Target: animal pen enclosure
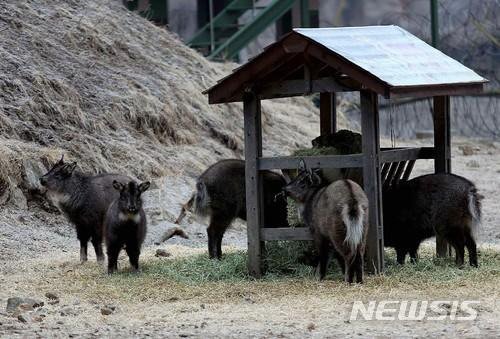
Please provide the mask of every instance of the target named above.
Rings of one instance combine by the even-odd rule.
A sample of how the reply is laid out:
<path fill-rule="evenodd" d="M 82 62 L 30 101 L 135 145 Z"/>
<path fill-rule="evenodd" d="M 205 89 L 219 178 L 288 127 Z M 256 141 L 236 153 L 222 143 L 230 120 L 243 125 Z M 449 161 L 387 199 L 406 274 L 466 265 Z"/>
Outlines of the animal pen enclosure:
<path fill-rule="evenodd" d="M 451 166 L 449 117 L 450 113 L 450 96 L 482 92 L 486 79 L 397 26 L 369 26 L 363 27 L 308 29 L 295 29 L 277 42 L 267 47 L 262 53 L 239 68 L 206 91 L 211 104 L 243 101 L 244 111 L 248 252 L 248 265 L 250 274 L 256 277 L 262 276 L 262 259 L 265 241 L 284 240 L 312 240 L 311 234 L 307 228 L 270 228 L 263 226 L 262 183 L 260 171 L 271 169 L 296 169 L 301 158 L 310 168 L 340 168 L 363 167 L 363 187 L 369 200 L 369 227 L 366 258 L 367 268 L 370 272 L 382 272 L 384 267 L 383 248 L 382 186 L 396 185 L 400 180 L 408 180 L 416 159 L 435 159 L 435 172 L 451 172 Z M 298 157 L 263 157 L 262 152 L 261 100 L 320 93 L 320 134 L 326 135 L 336 131 L 336 106 L 335 92 L 360 91 L 362 154 Z M 434 133 L 434 147 L 380 149 L 379 141 L 378 94 L 390 99 L 404 97 L 433 97 Z M 436 239 L 437 255 L 446 255 L 446 245 L 442 239 Z"/>

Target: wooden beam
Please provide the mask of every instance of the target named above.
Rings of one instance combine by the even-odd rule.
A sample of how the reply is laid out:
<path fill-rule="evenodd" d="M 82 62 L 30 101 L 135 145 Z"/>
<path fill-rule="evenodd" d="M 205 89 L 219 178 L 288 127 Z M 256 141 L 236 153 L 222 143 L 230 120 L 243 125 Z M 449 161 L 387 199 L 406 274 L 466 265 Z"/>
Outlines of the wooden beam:
<path fill-rule="evenodd" d="M 249 274 L 254 277 L 261 277 L 262 273 L 261 261 L 263 248 L 260 236 L 260 229 L 263 222 L 262 197 L 262 184 L 261 175 L 258 170 L 258 158 L 262 156 L 261 116 L 261 110 L 260 101 L 253 92 L 245 92 L 244 99 L 244 122 L 245 144 L 245 155 L 246 199 L 247 221 L 248 255 L 248 264 Z"/>
<path fill-rule="evenodd" d="M 289 227 L 285 228 L 261 228 L 261 238 L 266 241 L 289 240 L 313 240 L 312 235 L 308 227 Z"/>
<path fill-rule="evenodd" d="M 389 171 L 387 175 L 384 179 L 384 181 L 383 182 L 381 178 L 381 182 L 383 183 L 383 187 L 385 188 L 389 187 L 392 180 L 396 172 L 399 162 L 391 162 Z"/>
<path fill-rule="evenodd" d="M 321 156 L 287 157 L 259 158 L 258 165 L 259 170 L 280 169 L 298 169 L 300 160 L 304 160 L 308 168 L 340 168 L 363 167 L 363 154 L 353 154 L 351 155 L 343 155 Z"/>
<path fill-rule="evenodd" d="M 261 54 L 254 58 L 253 61 L 243 65 L 226 77 L 218 81 L 218 83 L 202 93 L 208 94 L 209 104 L 223 103 L 243 100 L 242 96 L 242 92 L 254 82 L 261 74 L 287 56 L 288 51 L 283 48 L 282 44 L 276 43 L 270 46 L 266 49 L 267 53 Z M 283 42 L 294 39 L 290 33 L 287 38 L 284 38 Z M 233 97 L 239 94 L 239 99 L 235 100 Z"/>
<path fill-rule="evenodd" d="M 416 98 L 434 96 L 464 95 L 481 93 L 483 91 L 484 83 L 461 83 L 459 84 L 428 85 L 422 86 L 411 86 L 397 87 L 391 88 L 389 94 L 389 98 L 396 98 L 409 97 Z"/>
<path fill-rule="evenodd" d="M 336 118 L 337 118 L 336 109 L 336 96 L 335 92 L 321 92 L 320 95 L 320 135 L 328 135 L 336 132 L 336 127 L 337 123 Z"/>
<path fill-rule="evenodd" d="M 407 181 L 409 178 L 413 169 L 414 165 L 416 161 L 417 160 L 410 160 L 407 165 L 404 173 L 402 179 L 402 181 Z"/>
<path fill-rule="evenodd" d="M 397 185 L 401 179 L 401 177 L 405 169 L 407 162 L 408 161 L 401 161 L 398 163 L 398 167 L 396 172 L 392 180 L 391 185 L 392 186 Z"/>
<path fill-rule="evenodd" d="M 423 147 L 419 148 L 402 148 L 396 149 L 382 150 L 380 154 L 380 162 L 383 163 L 392 162 L 396 162 L 408 160 L 425 159 L 434 159 L 434 149 L 431 147 Z"/>
<path fill-rule="evenodd" d="M 346 87 L 340 84 L 333 78 L 323 78 L 309 81 L 303 79 L 293 80 L 287 80 L 271 83 L 258 91 L 259 98 L 266 99 L 294 96 L 301 96 L 307 94 L 322 92 L 349 92 L 358 90 L 359 89 Z"/>
<path fill-rule="evenodd" d="M 451 173 L 451 147 L 450 124 L 450 96 L 437 96 L 433 98 L 434 139 L 435 155 L 435 173 Z M 448 243 L 441 237 L 436 235 L 436 252 L 438 257 L 446 257 L 448 250 Z"/>
<path fill-rule="evenodd" d="M 324 46 L 312 40 L 311 43 L 307 48 L 307 52 L 311 55 L 327 64 L 339 72 L 347 75 L 363 84 L 365 88 L 369 88 L 378 93 L 387 97 L 388 97 L 390 88 L 388 84 L 382 81 L 359 66 L 339 55 L 333 53 Z"/>
<path fill-rule="evenodd" d="M 378 104 L 378 98 L 376 93 L 371 91 L 363 90 L 360 95 L 361 107 L 361 126 L 363 157 L 364 162 L 363 175 L 364 190 L 369 200 L 369 228 L 367 242 L 367 252 L 366 254 L 368 271 L 372 273 L 379 273 L 383 272 L 384 266 L 384 252 L 383 229 L 382 206 L 382 195 L 381 191 L 382 187 L 380 171 L 380 164 L 379 160 L 380 152 Z"/>

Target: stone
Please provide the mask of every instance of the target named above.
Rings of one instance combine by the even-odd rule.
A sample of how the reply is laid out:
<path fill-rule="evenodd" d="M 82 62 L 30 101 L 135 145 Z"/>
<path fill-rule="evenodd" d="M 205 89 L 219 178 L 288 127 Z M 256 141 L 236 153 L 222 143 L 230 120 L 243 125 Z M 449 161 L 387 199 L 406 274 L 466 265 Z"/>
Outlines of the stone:
<path fill-rule="evenodd" d="M 9 199 L 8 201 L 14 205 L 16 207 L 23 210 L 26 210 L 28 206 L 27 204 L 27 200 L 21 189 L 16 186 L 12 180 L 9 185 Z"/>
<path fill-rule="evenodd" d="M 23 162 L 24 176 L 23 176 L 25 188 L 29 190 L 40 190 L 39 178 L 47 172 L 47 170 L 43 164 L 39 161 L 32 159 L 25 159 Z"/>
<path fill-rule="evenodd" d="M 475 160 L 472 160 L 466 163 L 467 168 L 468 167 L 473 168 L 479 168 L 480 166 L 479 162 Z"/>
<path fill-rule="evenodd" d="M 419 130 L 415 132 L 415 138 L 418 139 L 426 139 L 433 138 L 434 134 L 435 133 L 431 130 Z"/>
<path fill-rule="evenodd" d="M 17 318 L 20 322 L 25 323 L 29 322 L 30 320 L 28 316 L 24 314 L 19 314 Z"/>
<path fill-rule="evenodd" d="M 163 249 L 157 249 L 155 255 L 157 257 L 170 257 L 171 255 L 170 253 Z"/>
<path fill-rule="evenodd" d="M 34 310 L 33 306 L 31 304 L 25 303 L 23 303 L 19 305 L 18 308 L 23 311 L 30 311 Z"/>
<path fill-rule="evenodd" d="M 45 295 L 48 299 L 52 300 L 59 299 L 59 298 L 55 293 L 51 292 L 47 292 Z"/>
<path fill-rule="evenodd" d="M 38 316 L 34 316 L 32 319 L 32 321 L 37 322 L 42 322 L 44 317 L 40 315 L 36 315 Z"/>
<path fill-rule="evenodd" d="M 102 307 L 101 310 L 101 314 L 104 315 L 109 315 L 113 313 L 113 310 L 111 308 L 107 307 Z"/>
<path fill-rule="evenodd" d="M 74 309 L 68 306 L 64 307 L 60 310 L 60 315 L 63 316 L 67 316 L 76 315 L 77 313 Z"/>
<path fill-rule="evenodd" d="M 29 304 L 34 308 L 36 308 L 44 306 L 44 302 L 42 301 L 30 298 L 25 298 L 24 301 L 25 303 Z"/>
<path fill-rule="evenodd" d="M 17 297 L 12 297 L 7 300 L 7 304 L 6 311 L 8 312 L 12 312 L 16 310 L 19 305 L 23 303 L 23 298 Z"/>
<path fill-rule="evenodd" d="M 473 155 L 475 152 L 474 148 L 472 146 L 468 145 L 464 145 L 457 147 L 462 151 L 463 155 L 468 156 Z"/>
<path fill-rule="evenodd" d="M 11 313 L 16 311 L 17 310 L 22 310 L 27 311 L 32 310 L 35 308 L 43 306 L 45 304 L 41 301 L 39 301 L 31 298 L 11 297 L 12 298 L 8 298 L 7 303 L 6 311 Z"/>

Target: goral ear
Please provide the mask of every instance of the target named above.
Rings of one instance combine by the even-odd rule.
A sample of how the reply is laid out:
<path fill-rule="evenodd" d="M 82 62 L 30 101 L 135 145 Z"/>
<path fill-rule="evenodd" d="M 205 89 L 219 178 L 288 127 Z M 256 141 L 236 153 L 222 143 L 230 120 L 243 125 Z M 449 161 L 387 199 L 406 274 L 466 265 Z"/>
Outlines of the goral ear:
<path fill-rule="evenodd" d="M 302 158 L 299 162 L 299 164 L 298 168 L 299 172 L 305 172 L 307 169 L 306 163 L 305 162 Z"/>
<path fill-rule="evenodd" d="M 67 164 L 62 168 L 63 173 L 67 176 L 71 176 L 77 165 L 76 161 L 75 163 L 74 161 L 73 163 Z"/>
<path fill-rule="evenodd" d="M 139 192 L 143 193 L 144 191 L 148 190 L 150 186 L 150 182 L 148 181 L 141 183 L 138 187 Z"/>
<path fill-rule="evenodd" d="M 321 176 L 320 178 L 319 171 L 317 170 L 313 171 L 312 171 L 310 175 L 311 181 L 313 185 L 321 185 L 322 181 Z"/>
<path fill-rule="evenodd" d="M 113 182 L 113 187 L 117 190 L 121 192 L 125 187 L 125 185 L 120 182 L 119 182 L 115 180 Z"/>

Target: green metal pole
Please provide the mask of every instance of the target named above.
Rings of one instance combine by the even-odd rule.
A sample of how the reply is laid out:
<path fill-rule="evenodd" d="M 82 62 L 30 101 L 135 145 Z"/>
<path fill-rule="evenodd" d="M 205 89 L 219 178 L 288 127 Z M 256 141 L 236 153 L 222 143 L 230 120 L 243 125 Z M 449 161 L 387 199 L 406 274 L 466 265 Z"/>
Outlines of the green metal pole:
<path fill-rule="evenodd" d="M 309 4 L 309 0 L 300 0 L 300 4 L 301 20 L 301 27 L 310 27 L 310 15 Z"/>
<path fill-rule="evenodd" d="M 438 0 L 430 0 L 431 20 L 431 27 L 432 45 L 433 47 L 438 48 L 439 29 L 438 22 Z"/>

